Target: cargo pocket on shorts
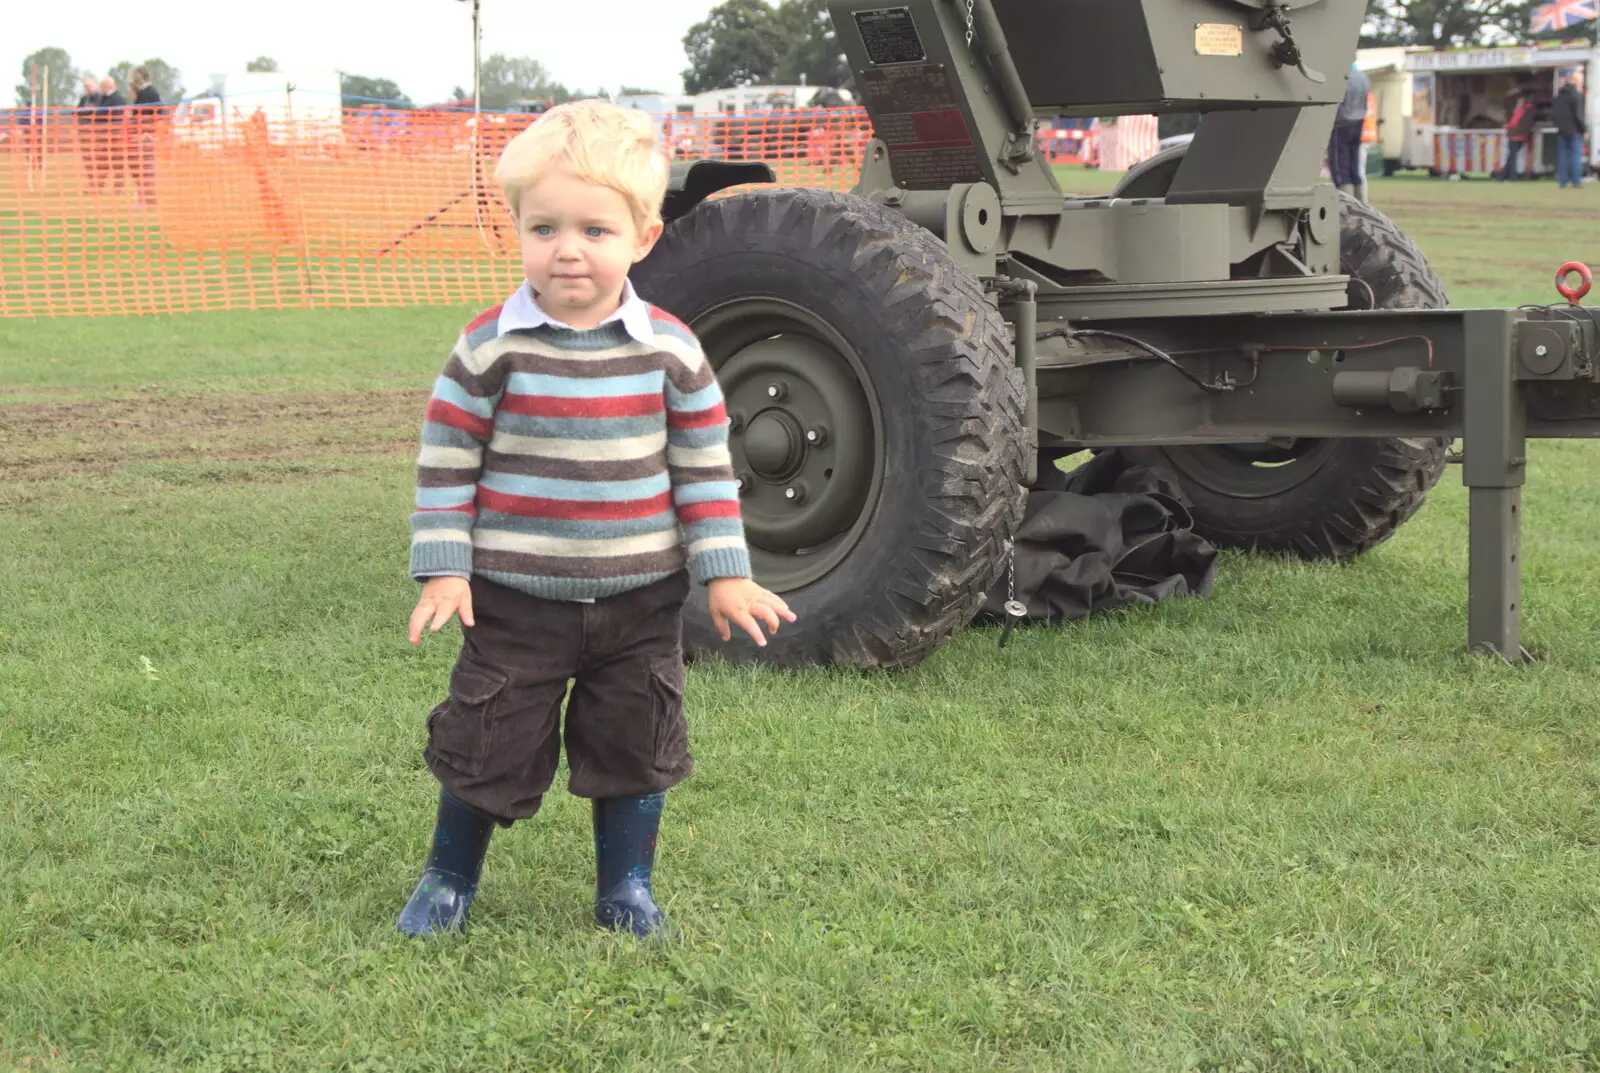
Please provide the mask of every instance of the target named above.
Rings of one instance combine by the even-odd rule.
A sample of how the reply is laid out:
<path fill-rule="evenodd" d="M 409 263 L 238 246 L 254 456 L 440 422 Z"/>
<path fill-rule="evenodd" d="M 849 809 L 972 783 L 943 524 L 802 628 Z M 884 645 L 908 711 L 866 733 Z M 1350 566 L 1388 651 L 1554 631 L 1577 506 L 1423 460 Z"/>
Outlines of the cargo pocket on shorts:
<path fill-rule="evenodd" d="M 653 766 L 661 773 L 680 774 L 689 761 L 688 732 L 683 701 L 685 670 L 681 652 L 670 656 L 651 659 L 650 665 L 650 682 L 654 737 Z"/>
<path fill-rule="evenodd" d="M 433 710 L 427 721 L 429 737 L 428 757 L 465 776 L 481 775 L 491 753 L 493 722 L 500 697 L 509 682 L 504 674 L 476 664 L 459 660 L 451 674 L 449 698 Z"/>

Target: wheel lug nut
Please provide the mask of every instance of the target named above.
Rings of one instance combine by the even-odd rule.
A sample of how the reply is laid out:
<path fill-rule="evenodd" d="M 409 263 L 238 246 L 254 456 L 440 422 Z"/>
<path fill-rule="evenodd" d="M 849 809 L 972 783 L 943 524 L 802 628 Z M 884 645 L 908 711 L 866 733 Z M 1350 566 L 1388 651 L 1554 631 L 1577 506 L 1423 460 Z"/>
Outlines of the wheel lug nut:
<path fill-rule="evenodd" d="M 828 430 L 823 426 L 820 425 L 807 430 L 804 437 L 809 445 L 819 447 L 826 443 L 828 438 Z"/>
<path fill-rule="evenodd" d="M 729 418 L 730 428 L 730 432 L 736 434 L 742 433 L 745 425 L 745 418 L 743 412 L 737 410 L 730 413 Z"/>
<path fill-rule="evenodd" d="M 793 503 L 798 504 L 804 501 L 806 494 L 805 484 L 797 482 L 797 483 L 786 488 L 784 494 L 786 499 Z"/>
<path fill-rule="evenodd" d="M 787 392 L 786 385 L 782 382 L 774 382 L 767 387 L 766 392 L 769 398 L 776 401 L 781 400 L 786 397 Z"/>

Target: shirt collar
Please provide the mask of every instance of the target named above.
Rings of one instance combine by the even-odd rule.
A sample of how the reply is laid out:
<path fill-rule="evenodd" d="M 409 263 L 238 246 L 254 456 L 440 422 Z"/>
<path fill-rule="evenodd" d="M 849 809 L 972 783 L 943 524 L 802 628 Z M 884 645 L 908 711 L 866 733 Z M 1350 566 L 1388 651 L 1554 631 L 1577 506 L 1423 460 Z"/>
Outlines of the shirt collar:
<path fill-rule="evenodd" d="M 536 328 L 547 325 L 571 330 L 569 326 L 549 316 L 534 300 L 531 284 L 526 281 L 504 302 L 497 323 L 497 332 L 502 335 L 510 331 Z M 637 295 L 630 280 L 625 280 L 620 307 L 600 323 L 604 324 L 619 320 L 629 336 L 640 343 L 651 343 L 654 334 L 650 321 L 649 306 Z"/>

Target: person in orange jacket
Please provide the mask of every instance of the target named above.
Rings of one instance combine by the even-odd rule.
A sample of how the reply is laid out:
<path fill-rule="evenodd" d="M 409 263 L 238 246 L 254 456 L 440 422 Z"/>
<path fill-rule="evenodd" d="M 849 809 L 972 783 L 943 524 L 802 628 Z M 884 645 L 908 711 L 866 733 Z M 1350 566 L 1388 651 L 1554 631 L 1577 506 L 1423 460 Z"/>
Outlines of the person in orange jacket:
<path fill-rule="evenodd" d="M 1494 177 L 1500 181 L 1523 177 L 1525 157 L 1527 165 L 1531 167 L 1531 147 L 1536 115 L 1536 110 L 1531 94 L 1524 92 L 1519 97 L 1511 118 L 1507 125 L 1507 156 L 1503 169 Z"/>

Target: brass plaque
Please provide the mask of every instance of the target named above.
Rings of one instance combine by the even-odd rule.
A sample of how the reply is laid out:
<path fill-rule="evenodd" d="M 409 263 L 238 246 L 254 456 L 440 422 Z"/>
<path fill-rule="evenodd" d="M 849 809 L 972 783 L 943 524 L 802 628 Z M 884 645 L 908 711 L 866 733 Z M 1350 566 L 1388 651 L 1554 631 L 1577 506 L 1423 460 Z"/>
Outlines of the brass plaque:
<path fill-rule="evenodd" d="M 1234 24 L 1218 23 L 1198 23 L 1195 28 L 1195 51 L 1198 56 L 1240 56 L 1243 51 L 1242 27 Z"/>

